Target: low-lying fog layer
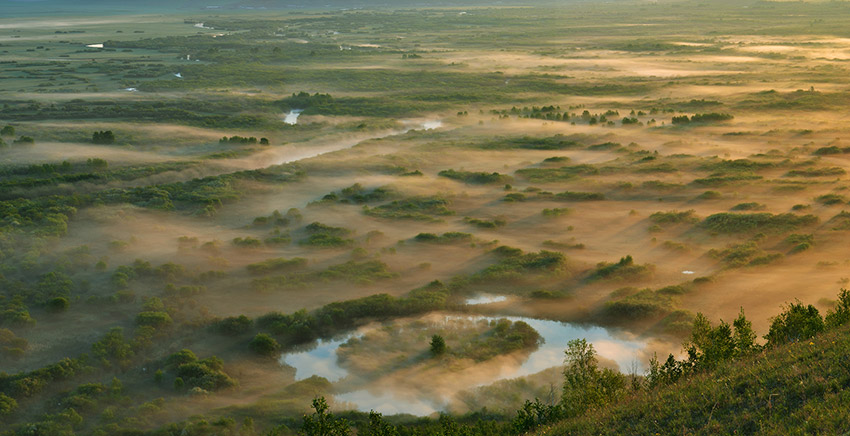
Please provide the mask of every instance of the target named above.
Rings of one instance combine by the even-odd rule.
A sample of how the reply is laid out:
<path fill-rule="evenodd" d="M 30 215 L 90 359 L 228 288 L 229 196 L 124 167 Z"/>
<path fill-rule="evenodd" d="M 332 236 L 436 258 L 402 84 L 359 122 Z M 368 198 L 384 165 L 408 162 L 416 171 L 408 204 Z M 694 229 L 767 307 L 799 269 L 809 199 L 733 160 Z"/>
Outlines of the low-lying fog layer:
<path fill-rule="evenodd" d="M 463 376 L 449 373 L 453 370 L 446 370 L 445 377 L 453 377 L 454 382 L 448 386 L 435 381 L 426 388 L 416 389 L 417 383 L 409 379 L 407 383 L 386 382 L 392 379 L 391 373 L 374 380 L 366 381 L 361 389 L 334 394 L 337 401 L 346 403 L 360 411 L 374 410 L 386 414 L 404 413 L 422 416 L 444 410 L 457 393 L 501 380 L 528 376 L 562 364 L 567 343 L 575 339 L 585 339 L 596 348 L 600 360 L 614 363 L 621 372 L 635 371 L 641 375 L 645 369 L 643 363 L 647 341 L 599 327 L 592 327 L 526 317 L 503 317 L 437 314 L 424 318 L 431 322 L 442 323 L 447 326 L 456 321 L 468 322 L 491 321 L 507 319 L 513 322 L 521 321 L 527 323 L 543 337 L 542 344 L 528 355 L 515 360 L 501 359 L 497 368 L 492 368 L 489 361 L 462 370 Z M 279 360 L 282 364 L 294 367 L 296 380 L 301 380 L 314 376 L 324 377 L 333 382 L 340 382 L 352 376 L 338 361 L 336 351 L 349 341 L 381 328 L 381 325 L 372 325 L 342 335 L 338 338 L 320 342 L 311 350 L 282 354 Z"/>

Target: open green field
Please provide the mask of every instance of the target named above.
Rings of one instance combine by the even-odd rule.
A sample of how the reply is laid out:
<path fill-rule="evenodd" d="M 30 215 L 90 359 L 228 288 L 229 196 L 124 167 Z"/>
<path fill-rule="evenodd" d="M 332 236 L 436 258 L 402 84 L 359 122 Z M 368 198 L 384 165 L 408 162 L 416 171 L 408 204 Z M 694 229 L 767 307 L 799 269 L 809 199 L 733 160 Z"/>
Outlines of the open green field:
<path fill-rule="evenodd" d="M 362 435 L 518 434 L 566 417 L 574 420 L 555 425 L 556 434 L 616 433 L 613 422 L 646 415 L 636 404 L 671 404 L 682 383 L 708 383 L 705 371 L 741 371 L 741 363 L 694 362 L 680 344 L 694 342 L 701 320 L 733 322 L 743 309 L 761 346 L 781 347 L 774 316 L 797 299 L 820 313 L 833 312 L 838 290 L 850 284 L 850 131 L 849 127 L 850 4 L 843 2 L 588 2 L 564 4 L 377 5 L 354 8 L 277 8 L 276 3 L 243 3 L 212 9 L 193 3 L 141 7 L 57 6 L 56 13 L 15 4 L 0 26 L 0 435 L 347 434 L 315 429 L 302 417 L 321 396 Z M 627 383 L 626 403 L 580 412 L 548 409 L 573 396 L 561 373 L 568 340 L 582 338 L 596 347 L 600 377 Z M 792 424 L 759 414 L 735 427 L 683 425 L 690 433 L 754 429 L 782 433 Z M 670 355 L 686 375 L 660 387 L 650 359 Z M 538 397 L 546 411 L 534 425 L 516 424 L 517 409 Z M 760 362 L 769 354 L 751 347 L 720 359 Z M 820 432 L 849 431 L 846 419 L 826 417 Z M 397 433 L 380 433 L 369 410 L 383 413 Z M 709 386 L 703 397 L 725 394 Z"/>

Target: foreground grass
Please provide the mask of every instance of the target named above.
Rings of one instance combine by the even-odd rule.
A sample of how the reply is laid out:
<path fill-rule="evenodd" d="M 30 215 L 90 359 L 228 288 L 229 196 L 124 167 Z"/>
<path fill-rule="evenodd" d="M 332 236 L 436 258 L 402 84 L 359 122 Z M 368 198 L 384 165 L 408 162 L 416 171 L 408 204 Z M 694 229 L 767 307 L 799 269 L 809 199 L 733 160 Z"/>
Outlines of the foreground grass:
<path fill-rule="evenodd" d="M 721 365 L 716 370 L 686 378 L 671 386 L 640 392 L 628 400 L 540 430 L 537 434 L 554 435 L 615 434 L 665 435 L 670 434 L 700 435 L 706 434 L 846 434 L 850 429 L 850 415 L 846 406 L 850 400 L 850 365 L 847 357 L 850 352 L 850 332 L 845 328 L 820 335 L 809 341 L 794 343 Z"/>

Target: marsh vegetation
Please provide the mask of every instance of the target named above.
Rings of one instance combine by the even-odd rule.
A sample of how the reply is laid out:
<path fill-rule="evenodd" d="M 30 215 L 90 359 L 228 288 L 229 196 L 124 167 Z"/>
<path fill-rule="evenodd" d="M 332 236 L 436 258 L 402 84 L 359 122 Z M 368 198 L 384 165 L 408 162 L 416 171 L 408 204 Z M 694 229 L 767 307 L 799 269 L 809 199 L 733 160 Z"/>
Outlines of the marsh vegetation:
<path fill-rule="evenodd" d="M 217 10 L 154 4 L 37 15 L 30 2 L 14 2 L 0 22 L 0 412 L 0 434 L 163 434 L 309 434 L 329 422 L 342 434 L 453 434 L 517 434 L 565 418 L 564 431 L 605 433 L 621 417 L 642 412 L 624 404 L 676 403 L 675 388 L 756 358 L 791 343 L 842 332 L 848 297 L 835 291 L 849 283 L 850 187 L 846 117 L 849 8 L 845 2 L 580 3 L 564 5 L 410 5 L 287 9 L 250 1 Z M 709 415 L 705 424 L 720 433 L 734 429 Z M 817 397 L 813 375 L 803 381 L 806 399 Z M 760 429 L 782 432 L 782 420 Z M 726 392 L 707 386 L 706 396 Z"/>

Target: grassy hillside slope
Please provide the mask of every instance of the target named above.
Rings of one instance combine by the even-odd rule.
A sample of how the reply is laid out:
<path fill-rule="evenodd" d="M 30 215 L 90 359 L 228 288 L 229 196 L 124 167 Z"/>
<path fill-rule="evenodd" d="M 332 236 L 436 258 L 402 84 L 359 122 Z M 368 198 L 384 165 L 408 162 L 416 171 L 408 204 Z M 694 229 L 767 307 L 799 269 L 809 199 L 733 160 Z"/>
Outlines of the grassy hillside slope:
<path fill-rule="evenodd" d="M 642 391 L 628 400 L 540 430 L 537 435 L 572 435 L 599 434 L 636 435 L 767 434 L 847 434 L 850 430 L 850 338 L 847 327 L 819 335 L 811 340 L 794 343 L 758 353 L 750 357 L 722 364 L 715 370 L 685 378 L 672 385 L 649 391 Z"/>

